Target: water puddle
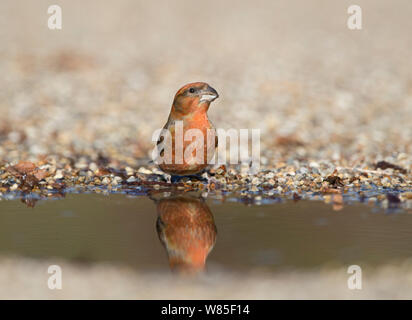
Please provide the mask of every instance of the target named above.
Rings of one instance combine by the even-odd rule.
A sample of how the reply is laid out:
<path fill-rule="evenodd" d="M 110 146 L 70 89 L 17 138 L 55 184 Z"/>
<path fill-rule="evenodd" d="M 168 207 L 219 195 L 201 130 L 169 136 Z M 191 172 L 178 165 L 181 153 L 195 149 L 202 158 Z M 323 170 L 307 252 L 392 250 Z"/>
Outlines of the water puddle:
<path fill-rule="evenodd" d="M 204 200 L 195 196 L 143 197 L 132 197 L 121 194 L 102 195 L 94 194 L 68 194 L 63 200 L 38 201 L 32 208 L 18 200 L 0 201 L 0 255 L 45 259 L 62 259 L 83 265 L 99 263 L 113 263 L 127 266 L 142 272 L 155 270 L 161 272 L 179 271 L 190 272 L 205 270 L 211 274 L 216 270 L 226 270 L 240 272 L 251 270 L 261 270 L 275 272 L 293 269 L 309 271 L 329 266 L 367 265 L 371 268 L 407 260 L 412 254 L 412 215 L 405 211 L 389 214 L 381 209 L 372 208 L 364 204 L 356 203 L 344 207 L 338 211 L 320 201 L 297 201 L 285 200 L 275 204 L 250 206 L 237 202 L 221 202 L 212 199 Z"/>

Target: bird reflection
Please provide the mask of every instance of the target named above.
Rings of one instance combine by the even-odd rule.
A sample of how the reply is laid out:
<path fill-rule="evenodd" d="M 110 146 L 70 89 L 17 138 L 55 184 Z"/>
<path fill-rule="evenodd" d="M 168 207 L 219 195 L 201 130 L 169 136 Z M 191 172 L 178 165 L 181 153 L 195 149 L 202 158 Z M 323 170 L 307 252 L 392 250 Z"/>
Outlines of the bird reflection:
<path fill-rule="evenodd" d="M 21 202 L 25 204 L 26 204 L 27 207 L 34 208 L 38 200 L 37 198 L 27 197 L 23 197 L 22 199 L 21 197 Z"/>
<path fill-rule="evenodd" d="M 195 273 L 204 270 L 207 256 L 213 248 L 216 240 L 217 231 L 211 211 L 203 199 L 194 198 L 182 196 L 167 198 L 157 201 L 157 207 L 158 217 L 156 225 L 157 232 L 160 240 L 167 252 L 170 266 L 173 271 L 177 271 L 183 273 Z"/>

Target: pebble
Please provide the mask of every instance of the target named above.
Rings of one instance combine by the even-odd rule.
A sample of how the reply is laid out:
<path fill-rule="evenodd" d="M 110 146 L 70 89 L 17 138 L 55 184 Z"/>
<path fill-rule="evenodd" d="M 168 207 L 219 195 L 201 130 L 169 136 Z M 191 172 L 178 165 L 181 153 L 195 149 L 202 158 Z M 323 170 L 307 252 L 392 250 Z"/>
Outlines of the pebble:
<path fill-rule="evenodd" d="M 53 178 L 54 179 L 56 180 L 61 179 L 65 176 L 63 176 L 63 171 L 61 170 L 57 170 L 56 173 Z"/>
<path fill-rule="evenodd" d="M 152 174 L 152 171 L 147 169 L 148 168 L 142 167 L 140 167 L 137 172 L 140 173 L 148 175 Z"/>
<path fill-rule="evenodd" d="M 126 174 L 129 176 L 130 176 L 134 175 L 134 169 L 131 169 L 133 168 L 126 166 L 128 167 L 125 167 Z"/>
<path fill-rule="evenodd" d="M 130 176 L 126 181 L 126 182 L 131 183 L 136 182 L 137 181 L 136 177 L 132 176 Z"/>
<path fill-rule="evenodd" d="M 117 176 L 115 176 L 112 181 L 111 180 L 112 185 L 116 185 L 121 183 L 123 180 L 121 177 Z"/>
<path fill-rule="evenodd" d="M 89 168 L 92 172 L 96 172 L 98 169 L 98 167 L 96 163 L 92 162 L 91 164 L 90 162 Z"/>

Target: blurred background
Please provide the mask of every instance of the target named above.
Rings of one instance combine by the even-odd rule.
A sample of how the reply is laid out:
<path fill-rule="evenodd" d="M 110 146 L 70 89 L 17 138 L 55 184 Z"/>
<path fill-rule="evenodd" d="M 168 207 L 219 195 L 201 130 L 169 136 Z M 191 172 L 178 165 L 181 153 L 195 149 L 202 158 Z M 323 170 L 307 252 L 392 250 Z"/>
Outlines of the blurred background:
<path fill-rule="evenodd" d="M 264 152 L 270 160 L 289 159 L 332 159 L 343 165 L 351 165 L 364 161 L 375 161 L 387 157 L 396 162 L 410 160 L 412 101 L 411 49 L 412 7 L 410 1 L 359 0 L 355 3 L 363 9 L 363 30 L 349 30 L 347 26 L 348 8 L 354 1 L 268 1 L 147 1 L 123 0 L 112 2 L 92 1 L 44 1 L 2 0 L 0 9 L 0 160 L 14 161 L 52 154 L 75 157 L 83 155 L 94 157 L 100 152 L 117 161 L 134 164 L 137 158 L 148 158 L 152 147 L 151 136 L 154 130 L 164 125 L 175 93 L 185 83 L 204 80 L 216 88 L 220 95 L 209 111 L 211 120 L 219 128 L 260 128 Z M 47 9 L 52 3 L 62 7 L 62 30 L 49 30 Z"/>
<path fill-rule="evenodd" d="M 102 168 L 136 168 L 147 164 L 153 146 L 152 133 L 166 122 L 175 93 L 184 83 L 206 81 L 221 94 L 209 109 L 209 117 L 217 128 L 261 129 L 262 163 L 276 175 L 283 178 L 285 189 L 303 186 L 300 180 L 305 173 L 297 169 L 327 162 L 327 170 L 317 175 L 318 193 L 322 184 L 331 185 L 340 193 L 344 184 L 327 180 L 337 167 L 375 169 L 378 161 L 385 160 L 383 167 L 394 168 L 403 176 L 391 184 L 385 182 L 371 200 L 386 202 L 386 207 L 400 202 L 399 197 L 383 193 L 400 187 L 410 191 L 412 151 L 412 2 L 407 0 L 307 1 L 290 0 L 156 1 L 119 0 L 115 1 L 79 0 L 1 0 L 0 5 L 0 171 L 1 200 L 10 200 L 19 186 L 16 180 L 29 178 L 38 183 L 47 176 L 35 166 L 52 163 L 53 173 L 40 188 L 48 196 L 64 187 L 54 182 L 64 180 L 69 188 L 86 175 L 76 180 L 57 168 L 76 174 L 90 168 L 92 186 L 95 171 L 102 177 L 113 173 Z M 163 271 L 168 268 L 167 256 L 155 232 L 156 211 L 154 204 L 145 197 L 128 198 L 123 195 L 99 196 L 73 195 L 62 201 L 42 201 L 33 209 L 15 201 L 0 201 L 0 248 L 0 298 L 227 298 L 402 298 L 411 296 L 410 215 L 383 215 L 361 204 L 344 207 L 342 193 L 336 202 L 330 194 L 322 198 L 339 213 L 317 201 L 256 206 L 219 205 L 209 199 L 220 235 L 210 259 L 213 272 L 202 276 L 198 282 L 176 278 Z M 365 291 L 348 291 L 346 264 L 363 261 L 379 265 L 375 273 L 365 271 Z M 67 278 L 62 291 L 48 290 L 46 268 L 52 264 L 62 265 Z M 348 6 L 358 4 L 362 10 L 362 30 L 348 30 Z M 50 5 L 59 5 L 62 10 L 62 30 L 50 30 L 47 25 Z M 313 263 L 314 269 L 270 273 L 263 267 L 281 264 L 285 261 L 297 266 Z M 131 268 L 145 260 L 162 264 L 160 271 L 151 266 L 140 273 Z M 353 170 L 344 182 L 351 185 L 354 174 L 362 181 L 369 176 Z M 346 265 L 325 270 L 334 258 Z M 212 265 L 217 261 L 230 261 L 228 269 Z M 374 171 L 379 179 L 388 180 L 390 173 Z M 32 208 L 38 199 L 27 198 L 21 200 Z M 243 264 L 258 268 L 232 271 Z M 412 195 L 409 191 L 402 201 L 411 203 Z M 27 159 L 19 167 L 7 166 Z M 40 189 L 33 182 L 28 191 Z M 135 196 L 141 190 L 132 184 Z M 295 166 L 291 173 L 285 163 Z M 364 202 L 364 193 L 355 199 Z M 301 176 L 293 181 L 296 171 Z M 310 183 L 305 190 L 314 190 Z"/>

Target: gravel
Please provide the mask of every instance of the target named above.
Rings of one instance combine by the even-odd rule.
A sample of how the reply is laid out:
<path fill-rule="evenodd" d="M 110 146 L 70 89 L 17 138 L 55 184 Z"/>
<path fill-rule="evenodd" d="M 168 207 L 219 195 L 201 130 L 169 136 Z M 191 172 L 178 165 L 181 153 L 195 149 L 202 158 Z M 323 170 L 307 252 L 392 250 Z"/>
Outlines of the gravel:
<path fill-rule="evenodd" d="M 213 12 L 201 10 L 190 1 L 159 4 L 124 0 L 111 4 L 93 0 L 81 5 L 70 3 L 63 4 L 63 30 L 53 31 L 46 28 L 48 1 L 24 2 L 2 1 L 0 8 L 3 26 L 0 30 L 0 68 L 3 75 L 0 80 L 0 199 L 58 197 L 72 191 L 147 193 L 152 190 L 201 190 L 220 198 L 231 195 L 248 203 L 260 203 L 283 197 L 297 199 L 320 199 L 330 202 L 337 208 L 354 199 L 387 207 L 411 208 L 412 188 L 412 127 L 409 122 L 412 117 L 411 36 L 412 22 L 407 9 L 411 4 L 405 1 L 361 1 L 360 5 L 367 16 L 361 31 L 351 31 L 346 27 L 347 9 L 344 5 L 317 0 L 304 2 L 262 1 L 259 5 L 249 2 L 211 0 L 208 6 Z M 210 107 L 210 118 L 218 128 L 261 128 L 261 167 L 257 174 L 249 175 L 247 164 L 215 168 L 207 177 L 207 181 L 187 180 L 172 186 L 160 171 L 149 163 L 152 147 L 151 136 L 154 130 L 163 126 L 167 118 L 174 93 L 184 84 L 193 81 L 206 81 L 216 88 L 221 97 Z M 23 163 L 30 167 L 25 171 L 17 170 Z"/>

